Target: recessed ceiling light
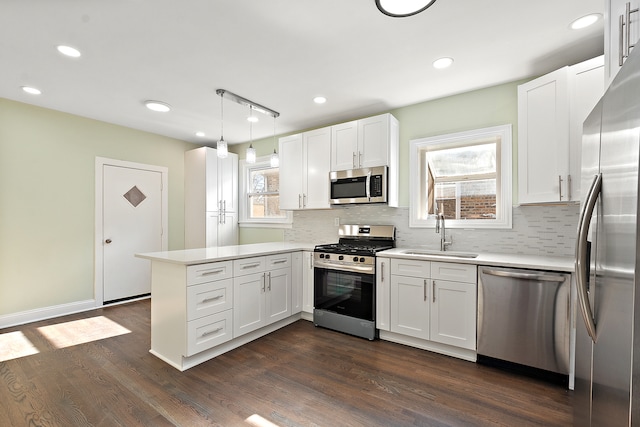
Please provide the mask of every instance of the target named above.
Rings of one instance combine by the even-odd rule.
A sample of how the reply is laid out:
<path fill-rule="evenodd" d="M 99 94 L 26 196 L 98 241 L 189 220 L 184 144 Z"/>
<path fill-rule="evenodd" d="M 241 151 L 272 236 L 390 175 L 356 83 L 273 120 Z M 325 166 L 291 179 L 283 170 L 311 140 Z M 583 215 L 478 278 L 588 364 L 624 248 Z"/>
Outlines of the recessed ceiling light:
<path fill-rule="evenodd" d="M 401 1 L 395 0 L 375 0 L 376 5 L 381 12 L 392 17 L 406 17 L 414 15 L 423 11 L 432 5 L 436 0 L 405 0 Z"/>
<path fill-rule="evenodd" d="M 69 46 L 63 45 L 59 45 L 58 47 L 57 45 L 57 50 L 62 54 L 66 56 L 76 58 L 81 56 L 81 52 L 75 48 Z"/>
<path fill-rule="evenodd" d="M 600 14 L 590 14 L 577 19 L 571 23 L 570 27 L 575 30 L 585 28 L 592 25 L 600 19 Z"/>
<path fill-rule="evenodd" d="M 201 131 L 198 131 L 194 134 L 198 137 L 202 137 L 201 138 L 206 136 L 206 134 L 205 133 Z"/>
<path fill-rule="evenodd" d="M 324 97 L 322 96 L 318 96 L 313 99 L 313 101 L 317 104 L 322 104 L 326 102 L 328 100 Z"/>
<path fill-rule="evenodd" d="M 452 58 L 448 57 L 444 57 L 439 59 L 438 59 L 433 62 L 433 67 L 439 69 L 443 69 L 448 67 L 452 65 L 454 61 Z"/>
<path fill-rule="evenodd" d="M 145 101 L 145 104 L 147 108 L 153 111 L 160 112 L 167 112 L 171 110 L 171 109 L 170 105 L 163 102 L 158 101 L 154 101 L 148 100 L 150 101 Z"/>
<path fill-rule="evenodd" d="M 247 116 L 247 121 L 254 123 L 259 121 L 258 117 L 252 115 L 248 117 Z"/>
<path fill-rule="evenodd" d="M 27 86 L 23 86 L 21 87 L 24 92 L 34 95 L 39 95 L 42 93 L 41 90 L 38 89 L 33 87 Z"/>

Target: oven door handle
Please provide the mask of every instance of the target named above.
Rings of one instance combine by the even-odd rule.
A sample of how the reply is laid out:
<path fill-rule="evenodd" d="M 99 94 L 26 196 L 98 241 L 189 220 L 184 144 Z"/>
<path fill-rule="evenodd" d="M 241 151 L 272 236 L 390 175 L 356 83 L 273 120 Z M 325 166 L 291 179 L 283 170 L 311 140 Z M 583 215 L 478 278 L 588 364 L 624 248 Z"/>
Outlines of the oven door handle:
<path fill-rule="evenodd" d="M 314 264 L 314 269 L 327 269 L 331 270 L 340 271 L 360 273 L 368 274 L 372 275 L 375 274 L 375 270 L 374 266 L 347 265 L 336 265 L 324 263 L 315 259 Z"/>

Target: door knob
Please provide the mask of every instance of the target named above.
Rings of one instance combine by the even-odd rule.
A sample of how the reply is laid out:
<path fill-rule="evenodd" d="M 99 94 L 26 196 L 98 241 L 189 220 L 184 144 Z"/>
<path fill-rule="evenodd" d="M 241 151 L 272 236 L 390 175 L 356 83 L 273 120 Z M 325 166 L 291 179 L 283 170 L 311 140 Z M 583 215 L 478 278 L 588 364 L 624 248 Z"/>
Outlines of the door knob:
<path fill-rule="evenodd" d="M 112 240 L 111 239 L 107 239 L 106 238 L 105 243 L 108 244 L 112 243 Z"/>

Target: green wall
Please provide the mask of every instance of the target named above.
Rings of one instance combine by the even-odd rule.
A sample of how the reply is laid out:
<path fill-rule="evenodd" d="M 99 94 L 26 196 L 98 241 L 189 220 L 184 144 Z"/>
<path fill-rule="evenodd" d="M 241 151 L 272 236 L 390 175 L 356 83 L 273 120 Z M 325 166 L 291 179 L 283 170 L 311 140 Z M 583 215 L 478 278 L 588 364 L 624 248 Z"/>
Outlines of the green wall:
<path fill-rule="evenodd" d="M 103 157 L 168 167 L 169 183 L 169 249 L 183 249 L 184 238 L 183 152 L 195 146 L 186 142 L 0 98 L 0 316 L 29 310 L 94 299 L 94 287 L 95 157 Z"/>

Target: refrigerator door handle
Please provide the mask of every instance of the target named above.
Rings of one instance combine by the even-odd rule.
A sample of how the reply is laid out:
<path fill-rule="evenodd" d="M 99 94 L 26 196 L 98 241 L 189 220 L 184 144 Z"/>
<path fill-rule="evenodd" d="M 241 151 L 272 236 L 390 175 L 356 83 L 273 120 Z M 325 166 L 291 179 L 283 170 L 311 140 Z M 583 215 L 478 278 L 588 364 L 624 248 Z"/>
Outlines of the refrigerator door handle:
<path fill-rule="evenodd" d="M 601 191 L 602 183 L 602 174 L 595 175 L 585 200 L 585 204 L 579 220 L 578 231 L 578 235 L 576 245 L 576 257 L 575 266 L 578 298 L 581 311 L 585 324 L 588 333 L 594 343 L 597 341 L 596 327 L 595 322 L 589 301 L 587 287 L 587 275 L 589 259 L 588 258 L 588 243 L 587 239 L 593 211 Z"/>

